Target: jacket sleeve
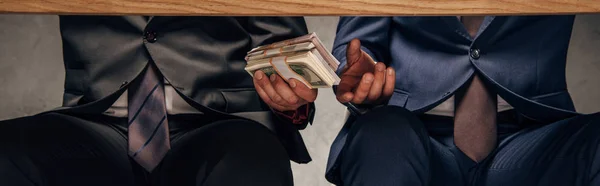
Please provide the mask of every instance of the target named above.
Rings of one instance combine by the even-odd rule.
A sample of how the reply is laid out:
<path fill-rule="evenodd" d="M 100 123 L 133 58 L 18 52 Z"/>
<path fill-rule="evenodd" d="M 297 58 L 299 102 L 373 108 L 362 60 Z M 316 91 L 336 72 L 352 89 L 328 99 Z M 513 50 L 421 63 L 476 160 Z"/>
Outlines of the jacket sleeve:
<path fill-rule="evenodd" d="M 346 63 L 346 51 L 347 45 L 352 39 L 356 38 L 361 41 L 361 49 L 371 56 L 375 61 L 382 62 L 389 64 L 389 39 L 390 41 L 389 32 L 392 17 L 341 17 L 339 21 L 333 47 L 333 55 L 341 62 L 336 72 L 340 74 Z"/>

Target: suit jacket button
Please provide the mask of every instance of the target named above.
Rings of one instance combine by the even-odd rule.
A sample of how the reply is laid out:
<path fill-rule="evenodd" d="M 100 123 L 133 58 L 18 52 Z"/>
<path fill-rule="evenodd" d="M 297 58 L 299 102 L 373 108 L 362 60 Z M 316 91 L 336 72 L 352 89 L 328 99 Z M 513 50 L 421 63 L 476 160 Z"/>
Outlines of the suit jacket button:
<path fill-rule="evenodd" d="M 475 59 L 479 59 L 480 57 L 480 50 L 478 49 L 472 49 L 471 48 L 470 53 L 471 58 Z"/>
<path fill-rule="evenodd" d="M 144 39 L 150 43 L 153 43 L 157 41 L 157 33 L 153 31 L 146 31 L 144 35 Z"/>

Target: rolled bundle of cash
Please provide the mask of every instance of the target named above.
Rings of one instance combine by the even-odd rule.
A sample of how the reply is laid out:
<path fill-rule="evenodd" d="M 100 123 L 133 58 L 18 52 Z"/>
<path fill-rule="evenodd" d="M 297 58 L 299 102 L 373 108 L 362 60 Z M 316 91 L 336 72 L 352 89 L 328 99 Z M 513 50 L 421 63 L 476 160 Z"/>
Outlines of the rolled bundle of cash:
<path fill-rule="evenodd" d="M 339 84 L 340 79 L 335 72 L 340 62 L 325 48 L 320 40 L 314 32 L 300 37 L 282 41 L 257 47 L 248 52 L 246 57 L 247 65 L 245 69 L 252 77 L 257 70 L 263 71 L 266 75 L 277 74 L 287 81 L 293 78 L 301 82 L 311 89 L 318 88 L 327 88 Z"/>

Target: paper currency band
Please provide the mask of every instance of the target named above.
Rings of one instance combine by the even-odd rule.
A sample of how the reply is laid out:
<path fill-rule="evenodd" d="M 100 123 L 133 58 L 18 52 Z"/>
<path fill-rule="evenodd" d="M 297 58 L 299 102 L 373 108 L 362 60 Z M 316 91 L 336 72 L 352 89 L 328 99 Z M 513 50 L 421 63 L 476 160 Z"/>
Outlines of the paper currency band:
<path fill-rule="evenodd" d="M 292 39 L 287 39 L 289 40 L 286 40 L 274 43 L 267 45 L 266 46 L 267 49 L 272 48 L 277 48 L 282 46 L 291 45 L 293 44 Z"/>
<path fill-rule="evenodd" d="M 312 89 L 312 86 L 306 80 L 303 76 L 299 75 L 290 68 L 287 62 L 287 56 L 278 56 L 280 57 L 276 57 L 270 58 L 269 62 L 276 72 L 287 82 L 292 78 L 296 79 L 300 81 L 308 87 Z"/>
<path fill-rule="evenodd" d="M 263 52 L 263 57 L 269 56 L 270 55 L 281 54 L 283 49 L 283 47 L 278 48 L 265 50 Z"/>

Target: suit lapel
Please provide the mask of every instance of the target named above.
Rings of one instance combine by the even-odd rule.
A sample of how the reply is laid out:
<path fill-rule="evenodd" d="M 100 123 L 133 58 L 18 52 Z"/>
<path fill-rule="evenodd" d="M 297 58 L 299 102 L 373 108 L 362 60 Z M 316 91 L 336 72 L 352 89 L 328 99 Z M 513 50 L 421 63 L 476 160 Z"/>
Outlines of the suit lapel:
<path fill-rule="evenodd" d="M 443 16 L 445 17 L 441 17 L 441 18 L 446 25 L 456 33 L 465 39 L 469 40 L 470 41 L 472 40 L 468 33 L 468 32 L 460 21 L 456 16 Z"/>
<path fill-rule="evenodd" d="M 486 16 L 483 21 L 481 25 L 475 38 L 478 38 L 479 36 L 480 35 L 486 30 L 493 21 L 495 18 L 495 16 Z"/>
<path fill-rule="evenodd" d="M 464 26 L 456 16 L 445 16 L 440 18 L 452 29 L 458 34 L 462 37 L 464 38 L 472 41 L 479 37 L 479 35 L 483 33 L 494 20 L 496 16 L 486 16 L 483 21 L 479 29 L 475 38 L 472 38 Z"/>

